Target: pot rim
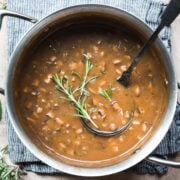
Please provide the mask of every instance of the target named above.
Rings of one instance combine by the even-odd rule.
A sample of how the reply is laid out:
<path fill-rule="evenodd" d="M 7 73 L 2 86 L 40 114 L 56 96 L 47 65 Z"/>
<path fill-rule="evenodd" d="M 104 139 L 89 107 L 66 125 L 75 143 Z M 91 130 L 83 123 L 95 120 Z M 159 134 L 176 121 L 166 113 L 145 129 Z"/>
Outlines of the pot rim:
<path fill-rule="evenodd" d="M 11 56 L 10 61 L 6 83 L 5 92 L 6 90 L 6 105 L 8 114 L 11 122 L 15 131 L 20 139 L 27 148 L 40 160 L 56 169 L 69 174 L 87 177 L 103 176 L 113 174 L 127 169 L 135 165 L 141 161 L 145 158 L 156 148 L 163 138 L 167 132 L 173 120 L 173 116 L 175 111 L 176 106 L 177 94 L 177 86 L 176 79 L 172 64 L 171 59 L 167 51 L 162 42 L 159 38 L 156 42 L 159 46 L 161 50 L 166 58 L 168 66 L 170 79 L 169 85 L 170 89 L 169 100 L 166 112 L 163 119 L 160 123 L 158 127 L 155 131 L 153 135 L 137 152 L 130 156 L 126 159 L 116 164 L 104 167 L 98 168 L 89 168 L 77 167 L 63 163 L 59 161 L 54 159 L 37 148 L 38 147 L 34 144 L 32 142 L 20 125 L 15 111 L 15 107 L 12 107 L 13 97 L 12 83 L 13 81 L 13 70 L 16 65 L 16 60 L 15 60 L 20 48 L 23 48 L 28 38 L 32 36 L 35 31 L 43 26 L 45 21 L 50 21 L 51 18 L 56 16 L 60 13 L 72 13 L 72 10 L 76 13 L 80 11 L 84 11 L 93 12 L 100 10 L 107 11 L 107 13 L 112 13 L 118 15 L 122 14 L 128 18 L 132 21 L 135 20 L 137 24 L 142 25 L 150 34 L 152 31 L 145 23 L 135 16 L 123 10 L 109 6 L 104 5 L 90 4 L 84 4 L 82 5 L 73 6 L 59 10 L 47 16 L 34 25 L 21 39 L 16 46 L 14 51 Z"/>

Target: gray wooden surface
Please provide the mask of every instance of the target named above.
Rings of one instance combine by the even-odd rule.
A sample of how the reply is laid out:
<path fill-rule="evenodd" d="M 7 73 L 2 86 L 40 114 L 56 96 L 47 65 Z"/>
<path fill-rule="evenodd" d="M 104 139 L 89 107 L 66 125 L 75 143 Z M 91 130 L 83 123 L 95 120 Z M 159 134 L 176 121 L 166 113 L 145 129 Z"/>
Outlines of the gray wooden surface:
<path fill-rule="evenodd" d="M 113 175 L 104 177 L 94 178 L 86 178 L 78 177 L 67 175 L 38 175 L 29 171 L 27 175 L 22 179 L 29 180 L 60 180 L 79 180 L 90 179 L 105 180 L 112 179 L 110 180 L 116 179 L 137 180 L 160 180 L 158 179 L 165 180 L 180 180 L 180 169 L 170 168 L 167 174 L 161 177 L 157 175 L 138 175 L 134 174 L 120 173 Z M 0 87 L 4 87 L 5 83 L 5 79 L 7 70 L 8 63 L 7 65 L 7 36 L 6 17 L 3 22 L 3 26 L 0 32 Z M 173 24 L 172 27 L 172 33 L 171 37 L 172 43 L 172 55 L 178 80 L 179 83 L 180 81 L 180 15 Z M 3 119 L 0 123 L 0 148 L 5 146 L 7 144 L 6 131 L 4 119 L 4 115 Z M 0 99 L 3 105 L 3 111 L 4 113 L 5 101 L 4 97 L 0 95 Z M 175 158 L 176 161 L 180 161 L 180 152 Z M 7 160 L 11 163 L 8 158 L 8 156 L 7 155 Z M 5 0 L 0 0 L 1 3 Z M 164 0 L 167 1 L 169 0 Z"/>

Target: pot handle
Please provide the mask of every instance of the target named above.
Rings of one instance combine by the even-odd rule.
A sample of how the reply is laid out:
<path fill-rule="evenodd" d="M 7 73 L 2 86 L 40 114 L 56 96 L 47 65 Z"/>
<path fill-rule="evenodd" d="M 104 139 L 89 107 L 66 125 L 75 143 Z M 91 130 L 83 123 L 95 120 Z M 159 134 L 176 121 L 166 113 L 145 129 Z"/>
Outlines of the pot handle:
<path fill-rule="evenodd" d="M 180 168 L 180 162 L 173 161 L 171 160 L 166 160 L 158 157 L 152 156 L 150 156 L 146 158 L 146 162 L 147 161 L 158 164 L 163 165 L 169 166 L 175 168 Z"/>
<path fill-rule="evenodd" d="M 180 168 L 180 162 L 178 162 L 170 160 L 163 159 L 155 156 L 150 156 L 146 158 L 146 162 L 147 161 L 158 164 L 163 165 L 164 165 L 176 168 Z M 177 99 L 179 105 L 180 103 L 180 83 L 178 82 L 177 86 L 178 84 L 178 101 Z"/>
<path fill-rule="evenodd" d="M 0 10 L 0 28 L 1 30 L 2 21 L 4 16 L 9 16 L 16 17 L 29 21 L 33 23 L 36 23 L 38 20 L 30 16 L 25 15 L 17 12 L 16 11 L 8 10 Z M 4 95 L 5 93 L 4 89 L 0 88 L 0 94 Z"/>
<path fill-rule="evenodd" d="M 29 21 L 33 23 L 36 23 L 38 20 L 30 16 L 25 15 L 17 12 L 16 11 L 8 10 L 0 10 L 0 28 L 1 30 L 2 21 L 4 16 L 9 16 L 16 17 Z"/>
<path fill-rule="evenodd" d="M 0 88 L 0 94 L 5 95 L 5 93 L 4 89 Z"/>
<path fill-rule="evenodd" d="M 178 82 L 178 99 L 177 99 L 179 106 L 180 104 L 180 82 Z"/>

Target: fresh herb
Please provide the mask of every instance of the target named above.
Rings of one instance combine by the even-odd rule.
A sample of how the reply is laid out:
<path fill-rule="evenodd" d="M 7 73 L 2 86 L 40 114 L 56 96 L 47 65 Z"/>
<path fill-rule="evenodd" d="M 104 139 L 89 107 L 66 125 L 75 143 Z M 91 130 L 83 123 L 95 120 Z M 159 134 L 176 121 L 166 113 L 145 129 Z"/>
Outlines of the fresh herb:
<path fill-rule="evenodd" d="M 7 9 L 7 3 L 3 2 L 2 4 L 1 2 L 1 8 L 3 9 Z"/>
<path fill-rule="evenodd" d="M 85 62 L 85 73 L 83 77 L 77 72 L 76 71 L 72 71 L 72 74 L 76 75 L 79 79 L 80 79 L 81 83 L 80 87 L 77 89 L 76 90 L 76 91 L 80 91 L 80 95 L 79 98 L 82 98 L 80 97 L 84 94 L 82 93 L 86 94 L 87 92 L 85 88 L 88 83 L 95 79 L 99 77 L 98 75 L 94 76 L 92 76 L 92 77 L 88 79 L 88 76 L 89 72 L 93 66 L 91 62 L 89 60 L 88 56 L 85 54 L 83 54 L 83 55 Z"/>
<path fill-rule="evenodd" d="M 110 101 L 111 101 L 112 91 L 112 85 L 109 85 L 107 90 L 100 90 L 99 93 L 101 95 Z"/>
<path fill-rule="evenodd" d="M 23 178 L 21 178 L 23 174 L 24 176 L 25 174 L 25 172 L 21 170 L 19 166 L 13 165 L 9 165 L 6 161 L 4 157 L 6 153 L 7 155 L 8 151 L 8 146 L 6 146 L 0 150 L 1 153 L 0 158 L 0 179 L 3 180 L 19 180 Z"/>
<path fill-rule="evenodd" d="M 3 154 L 8 154 L 8 145 L 6 145 L 6 146 L 0 149 L 0 152 Z"/>
<path fill-rule="evenodd" d="M 97 111 L 97 108 L 95 107 L 93 107 L 89 109 L 89 114 L 93 114 L 92 113 Z"/>
<path fill-rule="evenodd" d="M 0 100 L 0 122 L 2 119 L 2 105 Z"/>
<path fill-rule="evenodd" d="M 57 87 L 57 90 L 65 94 L 67 96 L 65 97 L 61 97 L 63 96 L 59 97 L 64 100 L 69 101 L 73 103 L 77 112 L 78 113 L 74 115 L 76 116 L 90 121 L 97 129 L 98 127 L 91 118 L 91 117 L 88 112 L 86 106 L 86 100 L 89 95 L 89 93 L 86 89 L 87 84 L 98 77 L 99 76 L 94 76 L 90 78 L 88 78 L 88 76 L 89 72 L 92 67 L 92 65 L 87 55 L 84 55 L 85 61 L 85 75 L 82 77 L 78 72 L 74 71 L 71 73 L 75 75 L 80 78 L 81 83 L 80 86 L 73 90 L 73 87 L 69 85 L 69 83 L 68 78 L 63 77 L 59 78 L 57 74 L 54 75 L 52 79 L 56 83 Z M 77 96 L 73 95 L 77 92 L 79 92 L 79 95 L 76 99 L 75 97 Z"/>
<path fill-rule="evenodd" d="M 83 81 L 83 79 L 79 73 L 74 70 L 73 69 L 72 74 L 77 76 L 80 80 L 81 81 Z"/>

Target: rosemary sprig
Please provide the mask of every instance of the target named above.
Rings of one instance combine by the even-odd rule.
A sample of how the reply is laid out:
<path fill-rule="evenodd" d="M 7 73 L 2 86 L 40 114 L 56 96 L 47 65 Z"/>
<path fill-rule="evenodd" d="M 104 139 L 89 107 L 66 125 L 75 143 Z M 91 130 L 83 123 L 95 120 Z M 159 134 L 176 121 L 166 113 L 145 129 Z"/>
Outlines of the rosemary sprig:
<path fill-rule="evenodd" d="M 0 149 L 0 152 L 3 154 L 8 154 L 8 146 L 6 144 L 6 146 Z"/>
<path fill-rule="evenodd" d="M 88 76 L 89 72 L 93 66 L 91 62 L 89 61 L 89 57 L 85 54 L 83 54 L 83 55 L 85 62 L 85 73 L 83 77 L 77 72 L 76 71 L 72 71 L 72 74 L 75 75 L 80 79 L 81 83 L 80 87 L 75 90 L 76 91 L 80 91 L 80 93 L 79 100 L 83 94 L 84 92 L 85 94 L 88 93 L 86 89 L 85 88 L 88 83 L 95 79 L 99 77 L 98 75 L 94 76 L 92 76 L 92 77 L 88 79 Z"/>
<path fill-rule="evenodd" d="M 57 85 L 58 86 L 57 89 L 58 90 L 63 93 L 67 96 L 67 98 L 61 97 L 59 97 L 65 100 L 73 102 L 76 110 L 79 113 L 75 115 L 77 116 L 88 120 L 95 126 L 96 127 L 98 126 L 93 122 L 86 109 L 86 105 L 85 102 L 88 95 L 89 94 L 85 93 L 84 94 L 83 98 L 77 100 L 75 99 L 72 87 L 69 86 L 68 79 L 64 78 L 65 77 L 59 78 L 57 74 L 56 73 L 53 77 L 53 80 Z"/>
<path fill-rule="evenodd" d="M 0 8 L 4 9 L 7 9 L 7 3 L 3 2 L 0 3 L 2 7 Z"/>
<path fill-rule="evenodd" d="M 80 86 L 73 90 L 73 88 L 69 85 L 68 78 L 63 77 L 59 78 L 57 74 L 54 75 L 52 79 L 56 83 L 57 87 L 57 91 L 58 90 L 66 95 L 68 97 L 60 97 L 61 99 L 72 102 L 74 105 L 77 112 L 78 113 L 73 115 L 87 120 L 92 123 L 94 127 L 98 128 L 98 127 L 95 122 L 91 119 L 91 117 L 88 112 L 86 106 L 86 100 L 89 95 L 89 93 L 86 89 L 87 84 L 98 77 L 100 76 L 93 76 L 89 78 L 88 77 L 90 71 L 93 66 L 88 57 L 86 54 L 83 54 L 85 62 L 85 73 L 83 77 L 77 72 L 76 71 L 72 71 L 72 74 L 77 76 L 80 80 L 81 82 Z M 79 92 L 79 97 L 76 99 L 74 95 L 77 92 Z"/>
<path fill-rule="evenodd" d="M 9 165 L 6 161 L 4 157 L 4 155 L 8 153 L 8 146 L 6 146 L 0 150 L 1 154 L 0 159 L 0 179 L 3 180 L 18 180 L 22 179 L 21 176 L 26 174 L 25 173 L 25 172 L 21 170 L 19 166 L 13 165 Z"/>
<path fill-rule="evenodd" d="M 109 85 L 107 90 L 100 90 L 98 93 L 110 101 L 113 101 L 111 100 L 112 92 L 112 85 Z"/>

